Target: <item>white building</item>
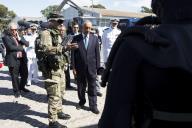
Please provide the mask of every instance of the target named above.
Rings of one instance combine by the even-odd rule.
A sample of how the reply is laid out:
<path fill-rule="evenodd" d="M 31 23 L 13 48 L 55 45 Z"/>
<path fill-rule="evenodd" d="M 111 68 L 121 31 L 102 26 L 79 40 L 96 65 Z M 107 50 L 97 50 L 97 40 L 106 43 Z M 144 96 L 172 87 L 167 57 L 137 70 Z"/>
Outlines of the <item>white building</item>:
<path fill-rule="evenodd" d="M 62 13 L 65 19 L 66 19 L 65 24 L 67 26 L 71 26 L 71 21 L 75 21 L 80 24 L 80 28 L 84 21 L 89 20 L 92 22 L 94 28 L 95 28 L 99 29 L 100 33 L 106 28 L 110 26 L 110 20 L 113 19 L 117 18 L 118 19 L 126 19 L 125 21 L 129 19 L 130 21 L 134 21 L 136 17 L 137 18 L 141 18 L 147 16 L 153 15 L 154 14 L 146 13 L 140 13 L 128 12 L 105 9 L 93 8 L 83 7 L 79 7 L 82 9 L 79 11 L 73 7 L 69 7 L 62 12 Z M 79 16 L 79 12 L 81 11 L 84 14 L 81 16 Z"/>
<path fill-rule="evenodd" d="M 101 18 L 120 18 L 118 19 L 127 18 L 140 18 L 151 15 L 153 14 L 146 13 L 142 13 L 128 12 L 120 11 L 105 9 L 93 8 L 81 7 L 81 8 L 83 12 L 83 16 L 91 16 Z M 75 17 L 79 16 L 78 10 L 74 9 L 76 8 L 68 7 L 70 8 L 65 9 L 63 12 L 64 17 L 67 19 L 73 19 L 71 18 Z"/>
<path fill-rule="evenodd" d="M 115 18 L 120 19 L 138 18 L 140 18 L 151 15 L 153 14 L 145 13 L 140 13 L 128 12 L 112 10 L 107 9 L 91 8 L 85 7 L 81 7 L 81 10 L 83 14 L 83 18 L 90 20 L 93 24 L 93 26 L 99 26 L 103 27 L 105 26 L 109 26 L 109 24 L 110 20 Z M 71 20 L 75 17 L 79 17 L 79 11 L 72 7 L 69 7 L 62 12 L 66 20 L 72 19 Z"/>

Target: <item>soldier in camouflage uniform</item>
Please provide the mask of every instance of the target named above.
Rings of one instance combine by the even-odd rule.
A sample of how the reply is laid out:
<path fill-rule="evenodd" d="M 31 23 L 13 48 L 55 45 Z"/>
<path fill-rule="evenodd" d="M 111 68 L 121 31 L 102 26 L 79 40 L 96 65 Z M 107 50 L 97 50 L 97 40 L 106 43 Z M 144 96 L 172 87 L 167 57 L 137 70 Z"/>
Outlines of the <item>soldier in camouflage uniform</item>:
<path fill-rule="evenodd" d="M 40 37 L 41 45 L 45 55 L 44 60 L 45 70 L 42 71 L 43 76 L 46 80 L 45 81 L 45 88 L 47 92 L 48 98 L 48 109 L 49 127 L 52 128 L 67 128 L 66 126 L 62 125 L 57 122 L 57 119 L 69 119 L 71 115 L 65 114 L 62 111 L 62 97 L 64 93 L 65 83 L 64 67 L 66 62 L 65 58 L 63 53 L 68 50 L 72 48 L 73 50 L 73 46 L 70 45 L 66 46 L 62 46 L 61 44 L 62 40 L 58 29 L 59 25 L 63 22 L 62 16 L 58 14 L 54 13 L 51 13 L 48 18 L 50 24 L 49 29 L 45 30 L 41 32 Z"/>

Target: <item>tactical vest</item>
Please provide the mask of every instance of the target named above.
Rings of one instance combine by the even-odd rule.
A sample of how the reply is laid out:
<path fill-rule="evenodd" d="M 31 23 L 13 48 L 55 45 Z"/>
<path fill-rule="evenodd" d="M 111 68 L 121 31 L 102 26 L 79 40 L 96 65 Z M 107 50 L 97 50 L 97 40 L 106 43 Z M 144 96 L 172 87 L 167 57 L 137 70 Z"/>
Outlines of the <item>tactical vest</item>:
<path fill-rule="evenodd" d="M 49 68 L 55 70 L 55 71 L 59 69 L 59 68 L 62 69 L 64 68 L 66 61 L 66 56 L 65 58 L 64 53 L 54 53 L 56 54 L 52 54 L 48 55 L 47 59 L 48 61 Z M 60 32 L 58 30 L 54 29 L 49 29 L 50 34 L 52 39 L 52 46 L 57 47 L 63 47 L 61 43 L 62 43 L 62 38 L 58 38 L 60 37 Z"/>
<path fill-rule="evenodd" d="M 41 43 L 41 34 L 39 34 L 39 36 L 36 40 L 35 47 L 35 51 L 37 55 L 38 61 L 39 70 L 41 71 L 45 71 L 53 69 L 54 70 L 56 70 L 60 68 L 63 68 L 66 62 L 66 59 L 62 53 L 57 53 L 51 54 L 53 53 L 46 52 L 44 47 Z M 52 42 L 52 46 L 55 47 L 62 47 L 60 43 L 61 43 L 61 40 L 59 40 L 59 34 L 60 34 L 58 30 L 48 29 L 48 30 L 50 33 L 52 41 L 50 42 Z"/>
<path fill-rule="evenodd" d="M 60 42 L 59 41 L 59 36 L 60 34 L 58 30 L 54 29 L 48 29 L 48 31 L 49 31 L 52 38 L 52 46 L 58 46 Z"/>
<path fill-rule="evenodd" d="M 38 60 L 37 61 L 39 71 L 44 72 L 46 72 L 48 68 L 47 64 L 46 66 L 47 60 L 46 58 L 47 56 L 45 53 L 43 45 L 41 43 L 41 33 L 38 34 L 40 35 L 36 38 L 35 43 L 35 50 L 36 56 Z"/>

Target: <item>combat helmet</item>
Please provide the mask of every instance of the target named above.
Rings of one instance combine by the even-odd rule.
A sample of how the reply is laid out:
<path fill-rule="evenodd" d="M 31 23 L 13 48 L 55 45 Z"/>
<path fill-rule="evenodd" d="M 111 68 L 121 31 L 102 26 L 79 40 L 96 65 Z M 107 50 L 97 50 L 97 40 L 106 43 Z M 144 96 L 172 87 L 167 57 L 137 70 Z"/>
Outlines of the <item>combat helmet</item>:
<path fill-rule="evenodd" d="M 62 23 L 64 20 L 63 14 L 62 16 L 61 14 L 54 12 L 50 13 L 49 12 L 48 18 L 47 16 L 48 21 L 54 20 L 60 22 L 58 23 Z"/>

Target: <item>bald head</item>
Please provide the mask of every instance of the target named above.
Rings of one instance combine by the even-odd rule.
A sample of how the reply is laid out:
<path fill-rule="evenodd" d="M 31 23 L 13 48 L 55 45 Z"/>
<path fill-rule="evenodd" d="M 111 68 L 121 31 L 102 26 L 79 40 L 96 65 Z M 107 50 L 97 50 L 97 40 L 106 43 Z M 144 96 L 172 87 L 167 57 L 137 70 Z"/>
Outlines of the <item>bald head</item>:
<path fill-rule="evenodd" d="M 90 33 L 91 29 L 92 29 L 92 25 L 91 21 L 88 20 L 84 22 L 83 29 L 84 34 L 86 34 Z"/>

